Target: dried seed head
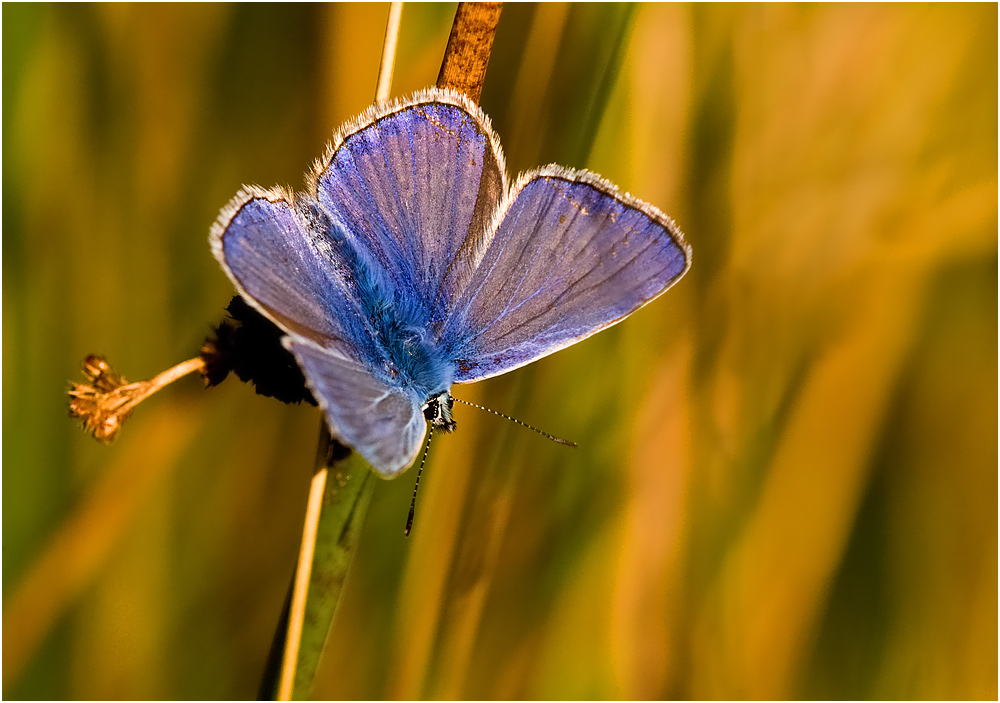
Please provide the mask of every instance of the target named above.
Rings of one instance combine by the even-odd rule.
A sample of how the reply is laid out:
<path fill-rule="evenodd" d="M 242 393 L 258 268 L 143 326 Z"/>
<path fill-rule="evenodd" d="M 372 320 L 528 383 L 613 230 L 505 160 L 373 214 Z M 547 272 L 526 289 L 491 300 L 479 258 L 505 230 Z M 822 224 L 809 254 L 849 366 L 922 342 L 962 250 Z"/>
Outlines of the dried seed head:
<path fill-rule="evenodd" d="M 69 416 L 81 418 L 85 429 L 93 434 L 95 438 L 104 443 L 111 443 L 125 419 L 130 415 L 134 404 L 130 402 L 134 396 L 134 389 L 129 386 L 124 378 L 117 374 L 103 356 L 91 355 L 82 360 L 82 370 L 92 385 L 73 384 L 69 392 L 70 398 Z"/>
<path fill-rule="evenodd" d="M 131 414 L 137 404 L 164 386 L 188 373 L 201 369 L 205 363 L 198 357 L 179 364 L 147 381 L 129 383 L 113 369 L 103 356 L 89 355 L 82 363 L 83 372 L 92 385 L 72 384 L 69 393 L 70 397 L 69 416 L 81 418 L 85 430 L 89 431 L 98 440 L 107 444 L 113 441 L 122 424 Z"/>

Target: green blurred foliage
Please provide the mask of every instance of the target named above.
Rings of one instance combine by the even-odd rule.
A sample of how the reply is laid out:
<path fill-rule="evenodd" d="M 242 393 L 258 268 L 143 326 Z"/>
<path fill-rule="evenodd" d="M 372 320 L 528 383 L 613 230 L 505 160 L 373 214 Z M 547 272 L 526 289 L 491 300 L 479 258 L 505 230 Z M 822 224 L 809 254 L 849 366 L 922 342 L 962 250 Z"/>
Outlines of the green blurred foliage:
<path fill-rule="evenodd" d="M 512 172 L 551 161 L 595 170 L 676 217 L 694 249 L 694 268 L 675 289 L 619 326 L 520 371 L 454 392 L 581 443 L 569 451 L 486 414 L 457 407 L 458 433 L 434 441 L 412 537 L 402 535 L 413 475 L 377 487 L 315 693 L 328 698 L 997 698 L 997 5 L 624 6 L 508 5 L 502 18 L 482 101 L 503 142 Z M 194 353 L 233 292 L 206 245 L 209 225 L 242 183 L 297 186 L 335 128 L 372 101 L 387 10 L 385 5 L 3 5 L 3 691 L 7 698 L 246 698 L 254 695 L 294 563 L 320 420 L 314 408 L 280 406 L 233 380 L 208 392 L 191 378 L 146 401 L 111 448 L 98 445 L 67 420 L 65 390 L 86 353 L 103 352 L 128 379 L 146 378 Z M 406 5 L 393 92 L 397 96 L 434 83 L 455 5 Z"/>

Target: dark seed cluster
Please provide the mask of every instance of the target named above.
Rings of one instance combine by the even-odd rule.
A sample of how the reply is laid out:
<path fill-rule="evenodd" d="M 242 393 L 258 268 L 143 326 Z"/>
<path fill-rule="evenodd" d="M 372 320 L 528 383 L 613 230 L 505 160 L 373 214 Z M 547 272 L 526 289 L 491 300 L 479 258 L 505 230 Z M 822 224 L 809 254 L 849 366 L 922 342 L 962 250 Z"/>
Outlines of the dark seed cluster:
<path fill-rule="evenodd" d="M 203 375 L 208 386 L 218 385 L 232 372 L 243 381 L 253 385 L 257 393 L 288 403 L 307 402 L 316 406 L 315 400 L 305 384 L 305 380 L 292 354 L 283 347 L 280 341 L 283 335 L 280 329 L 249 305 L 240 296 L 234 296 L 227 308 L 229 318 L 218 325 L 206 340 L 201 350 L 201 356 L 205 363 Z"/>

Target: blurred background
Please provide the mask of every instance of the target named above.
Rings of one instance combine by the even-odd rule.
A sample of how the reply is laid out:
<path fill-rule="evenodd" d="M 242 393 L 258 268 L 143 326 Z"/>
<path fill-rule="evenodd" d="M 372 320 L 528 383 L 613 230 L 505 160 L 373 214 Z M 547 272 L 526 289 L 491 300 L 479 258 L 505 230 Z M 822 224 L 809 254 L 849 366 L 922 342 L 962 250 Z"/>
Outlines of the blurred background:
<path fill-rule="evenodd" d="M 508 5 L 502 16 L 481 102 L 501 137 L 511 173 L 549 162 L 595 170 L 676 218 L 693 248 L 693 269 L 671 292 L 613 329 L 519 371 L 453 392 L 580 443 L 570 451 L 490 415 L 457 407 L 458 432 L 436 440 L 424 477 L 413 537 L 402 535 L 414 474 L 377 486 L 314 695 L 321 698 L 997 698 L 997 6 Z M 373 101 L 387 5 L 3 5 L 3 695 L 7 698 L 249 698 L 256 690 L 295 560 L 320 421 L 315 408 L 283 406 L 234 379 L 206 392 L 197 378 L 184 379 L 140 406 L 113 446 L 99 445 L 67 417 L 66 390 L 87 353 L 103 353 L 128 380 L 142 380 L 194 355 L 234 292 L 207 247 L 209 225 L 243 183 L 300 187 L 335 127 Z M 455 5 L 405 5 L 393 95 L 400 96 L 435 83 Z"/>

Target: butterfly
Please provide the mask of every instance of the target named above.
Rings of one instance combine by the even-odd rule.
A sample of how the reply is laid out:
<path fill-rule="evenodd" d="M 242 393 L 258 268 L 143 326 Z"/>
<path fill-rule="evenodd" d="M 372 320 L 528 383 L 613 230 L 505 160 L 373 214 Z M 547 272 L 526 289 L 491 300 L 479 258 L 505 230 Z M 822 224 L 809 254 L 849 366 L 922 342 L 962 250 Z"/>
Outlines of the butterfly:
<path fill-rule="evenodd" d="M 462 93 L 430 88 L 401 101 L 373 106 L 338 130 L 323 157 L 312 168 L 305 193 L 245 186 L 222 210 L 209 235 L 213 253 L 243 298 L 286 333 L 281 343 L 293 354 L 334 436 L 358 452 L 382 477 L 393 478 L 412 464 L 424 440 L 428 423 L 447 432 L 455 428 L 450 387 L 506 373 L 579 341 L 619 321 L 669 289 L 690 267 L 691 251 L 675 223 L 656 208 L 623 192 L 594 173 L 549 164 L 508 181 L 501 145 L 486 115 Z"/>

